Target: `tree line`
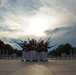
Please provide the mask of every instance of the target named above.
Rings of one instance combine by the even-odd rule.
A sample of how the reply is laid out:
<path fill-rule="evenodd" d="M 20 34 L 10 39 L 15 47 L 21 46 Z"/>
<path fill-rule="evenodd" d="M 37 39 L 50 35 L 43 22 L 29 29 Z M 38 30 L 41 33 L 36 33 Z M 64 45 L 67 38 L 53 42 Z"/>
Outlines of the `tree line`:
<path fill-rule="evenodd" d="M 21 50 L 14 49 L 10 44 L 5 44 L 0 38 L 0 46 L 1 56 L 3 54 L 3 50 L 5 50 L 5 54 L 4 52 L 5 55 L 7 50 L 8 50 L 8 55 L 12 55 L 10 54 L 15 53 L 19 56 L 21 56 Z"/>
<path fill-rule="evenodd" d="M 68 43 L 65 44 L 63 44 L 59 45 L 56 49 L 54 49 L 48 53 L 48 55 L 57 56 L 61 56 L 62 53 L 70 54 L 70 49 L 72 52 L 73 55 L 74 53 L 74 49 L 76 54 L 76 47 L 72 47 L 72 45 Z"/>
<path fill-rule="evenodd" d="M 74 52 L 73 51 L 74 49 L 76 53 L 76 47 L 72 47 L 72 45 L 68 43 L 65 44 L 63 44 L 59 45 L 56 49 L 54 49 L 48 53 L 48 55 L 57 56 L 61 56 L 62 53 L 70 54 L 70 50 L 72 50 L 72 55 Z M 13 48 L 10 44 L 5 44 L 0 38 L 0 44 L 1 56 L 3 52 L 3 50 L 5 50 L 5 54 L 6 54 L 6 50 L 8 50 L 8 55 L 11 55 L 12 53 L 16 53 L 16 55 L 21 56 L 22 54 L 22 50 L 18 50 Z"/>

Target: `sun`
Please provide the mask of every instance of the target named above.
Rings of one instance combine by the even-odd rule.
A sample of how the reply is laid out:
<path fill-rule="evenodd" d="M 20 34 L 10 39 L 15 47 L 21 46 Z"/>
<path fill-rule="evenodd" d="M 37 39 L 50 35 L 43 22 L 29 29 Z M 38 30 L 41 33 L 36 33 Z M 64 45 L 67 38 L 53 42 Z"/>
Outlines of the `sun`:
<path fill-rule="evenodd" d="M 42 18 L 34 18 L 36 19 L 31 19 L 30 23 L 28 24 L 30 25 L 28 30 L 28 34 L 33 35 L 40 36 L 44 36 L 45 35 L 44 31 L 48 28 L 47 23 L 48 23 L 46 19 Z"/>

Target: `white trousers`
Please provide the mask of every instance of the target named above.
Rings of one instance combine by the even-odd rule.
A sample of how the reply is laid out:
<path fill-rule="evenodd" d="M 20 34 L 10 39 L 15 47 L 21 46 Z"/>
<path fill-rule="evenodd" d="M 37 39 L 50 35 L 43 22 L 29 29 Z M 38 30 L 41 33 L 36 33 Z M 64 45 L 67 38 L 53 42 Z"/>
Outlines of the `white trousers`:
<path fill-rule="evenodd" d="M 31 62 L 33 60 L 37 60 L 37 52 L 35 50 L 31 50 Z"/>
<path fill-rule="evenodd" d="M 22 60 L 25 60 L 27 57 L 27 52 L 26 51 L 22 51 Z"/>
<path fill-rule="evenodd" d="M 28 51 L 27 58 L 28 61 L 31 61 L 31 51 Z"/>
<path fill-rule="evenodd" d="M 44 61 L 46 60 L 46 53 L 47 52 L 43 51 L 41 53 L 41 60 Z"/>
<path fill-rule="evenodd" d="M 41 58 L 41 52 L 37 52 L 37 60 L 40 60 Z"/>
<path fill-rule="evenodd" d="M 49 53 L 45 52 L 45 59 L 47 62 L 48 58 L 47 60 L 47 54 Z"/>

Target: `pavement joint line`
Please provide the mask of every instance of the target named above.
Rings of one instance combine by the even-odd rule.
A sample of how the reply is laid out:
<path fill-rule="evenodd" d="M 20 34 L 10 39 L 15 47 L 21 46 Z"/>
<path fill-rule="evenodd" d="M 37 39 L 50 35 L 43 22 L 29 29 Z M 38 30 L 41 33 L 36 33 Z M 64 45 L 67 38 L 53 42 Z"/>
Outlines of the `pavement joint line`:
<path fill-rule="evenodd" d="M 46 65 L 46 64 L 45 62 L 46 67 L 55 75 L 57 74 L 50 68 Z"/>
<path fill-rule="evenodd" d="M 54 71 L 47 66 L 45 62 L 44 61 L 45 65 L 44 66 L 48 68 L 54 75 L 56 75 Z M 34 66 L 39 68 L 40 70 L 41 68 L 35 65 Z M 44 64 L 38 63 L 42 65 Z"/>
<path fill-rule="evenodd" d="M 11 72 L 11 73 L 7 75 L 9 75 L 15 72 L 24 68 L 26 66 L 24 66 L 20 68 Z M 23 62 L 22 61 L 22 63 L 23 63 Z"/>

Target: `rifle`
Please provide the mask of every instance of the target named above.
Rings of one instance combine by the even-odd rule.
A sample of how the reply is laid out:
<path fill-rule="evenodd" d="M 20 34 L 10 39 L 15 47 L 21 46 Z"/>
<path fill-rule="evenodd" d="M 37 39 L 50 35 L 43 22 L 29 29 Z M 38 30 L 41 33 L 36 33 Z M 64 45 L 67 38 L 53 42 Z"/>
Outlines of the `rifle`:
<path fill-rule="evenodd" d="M 41 37 L 37 43 L 37 44 L 41 41 Z"/>
<path fill-rule="evenodd" d="M 56 43 L 55 45 L 48 47 L 51 48 L 57 45 Z"/>
<path fill-rule="evenodd" d="M 28 42 L 30 42 L 30 39 L 28 37 Z"/>
<path fill-rule="evenodd" d="M 19 43 L 14 40 L 13 40 L 15 43 L 19 45 L 21 43 Z"/>
<path fill-rule="evenodd" d="M 46 42 L 47 43 L 50 39 L 52 37 L 49 37 Z"/>
<path fill-rule="evenodd" d="M 53 40 L 51 40 L 46 43 L 49 43 Z"/>
<path fill-rule="evenodd" d="M 20 46 L 21 48 L 23 44 L 21 43 L 17 43 L 19 42 L 13 41 Z"/>
<path fill-rule="evenodd" d="M 24 43 L 20 38 L 19 40 L 23 43 Z"/>

